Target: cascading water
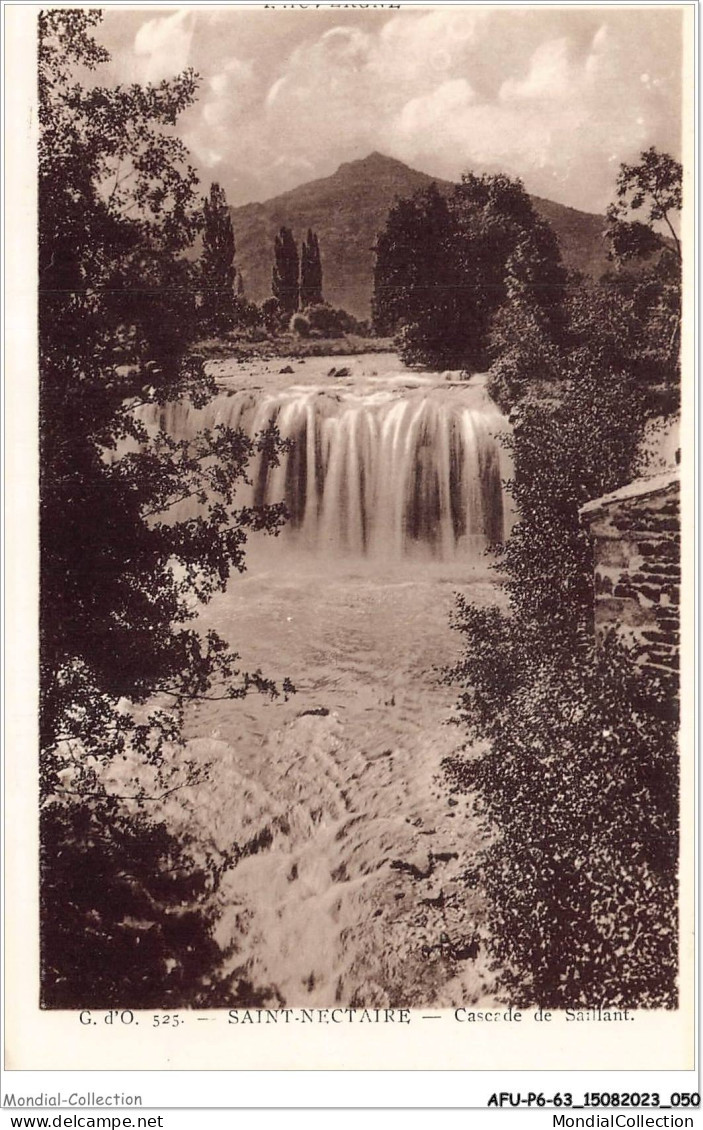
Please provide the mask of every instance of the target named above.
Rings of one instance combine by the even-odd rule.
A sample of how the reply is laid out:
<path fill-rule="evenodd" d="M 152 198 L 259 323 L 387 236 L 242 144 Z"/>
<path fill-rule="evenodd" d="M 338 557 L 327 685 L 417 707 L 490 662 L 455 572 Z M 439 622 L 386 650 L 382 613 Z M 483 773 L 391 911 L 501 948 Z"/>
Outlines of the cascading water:
<path fill-rule="evenodd" d="M 251 488 L 242 492 L 241 503 L 259 505 L 285 502 L 289 516 L 283 540 L 313 553 L 398 559 L 424 554 L 445 561 L 481 554 L 486 547 L 503 539 L 505 518 L 501 478 L 505 476 L 498 434 L 504 427 L 503 419 L 480 385 L 396 371 L 377 378 L 352 374 L 339 378 L 323 375 L 314 383 L 287 383 L 272 373 L 265 388 L 232 387 L 234 380 L 223 381 L 222 393 L 201 411 L 179 402 L 161 411 L 159 425 L 175 437 L 185 438 L 201 428 L 224 424 L 253 436 L 273 426 L 292 443 L 275 468 L 259 455 L 250 470 Z"/>
<path fill-rule="evenodd" d="M 480 383 L 403 370 L 396 356 L 379 354 L 356 357 L 212 364 L 221 393 L 200 411 L 182 402 L 144 411 L 144 423 L 183 440 L 223 423 L 253 436 L 273 424 L 292 443 L 276 468 L 254 459 L 240 505 L 286 502 L 290 517 L 279 538 L 253 537 L 247 545 L 246 570 L 198 611 L 200 628 L 215 631 L 240 654 L 243 669 L 293 681 L 297 693 L 273 699 L 253 694 L 237 702 L 223 696 L 195 704 L 185 717 L 185 758 L 209 767 L 206 781 L 165 799 L 168 819 L 216 857 L 237 855 L 237 863 L 226 867 L 216 897 L 223 974 L 238 986 L 239 1002 L 276 1007 L 376 1006 L 451 1007 L 491 999 L 490 978 L 473 936 L 483 913 L 480 895 L 466 890 L 465 870 L 483 835 L 467 798 L 448 798 L 441 770 L 443 759 L 464 753 L 465 733 L 444 723 L 453 713 L 455 693 L 436 674 L 458 657 L 459 639 L 449 626 L 457 589 L 478 604 L 494 604 L 497 586 L 482 550 L 505 536 L 511 516 L 500 483 L 511 474 L 499 436 L 507 425 Z M 192 503 L 168 511 L 173 519 L 192 516 Z"/>

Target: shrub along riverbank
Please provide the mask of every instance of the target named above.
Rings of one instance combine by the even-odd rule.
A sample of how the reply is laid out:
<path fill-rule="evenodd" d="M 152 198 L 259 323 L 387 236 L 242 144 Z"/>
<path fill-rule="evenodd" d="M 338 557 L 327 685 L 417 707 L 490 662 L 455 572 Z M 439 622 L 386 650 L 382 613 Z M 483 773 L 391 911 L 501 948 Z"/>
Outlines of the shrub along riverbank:
<path fill-rule="evenodd" d="M 355 333 L 332 338 L 306 337 L 291 333 L 250 337 L 235 333 L 216 338 L 201 340 L 194 347 L 194 353 L 206 360 L 230 358 L 241 360 L 265 358 L 298 358 L 328 356 L 351 356 L 369 353 L 386 353 L 394 350 L 393 338 L 376 336 L 366 337 Z"/>
<path fill-rule="evenodd" d="M 515 322 L 489 378 L 489 387 L 511 413 L 514 477 L 510 487 L 520 518 L 498 556 L 509 613 L 459 602 L 454 623 L 463 636 L 463 656 L 446 677 L 460 688 L 458 721 L 488 749 L 482 756 L 454 759 L 445 766 L 452 790 L 473 793 L 492 840 L 478 858 L 467 862 L 467 883 L 484 889 L 490 906 L 486 941 L 501 992 L 513 1004 L 561 1008 L 583 1006 L 675 1007 L 677 1003 L 679 802 L 678 693 L 675 677 L 661 681 L 643 675 L 627 648 L 612 635 L 597 648 L 593 635 L 593 562 L 591 545 L 578 517 L 582 504 L 621 487 L 641 473 L 641 452 L 648 422 L 662 410 L 653 388 L 669 389 L 668 407 L 678 400 L 678 353 L 675 343 L 681 309 L 676 267 L 670 263 L 659 284 L 651 273 L 644 283 L 617 280 L 609 294 L 586 290 L 566 304 L 561 342 L 516 332 L 525 311 L 512 310 Z"/>

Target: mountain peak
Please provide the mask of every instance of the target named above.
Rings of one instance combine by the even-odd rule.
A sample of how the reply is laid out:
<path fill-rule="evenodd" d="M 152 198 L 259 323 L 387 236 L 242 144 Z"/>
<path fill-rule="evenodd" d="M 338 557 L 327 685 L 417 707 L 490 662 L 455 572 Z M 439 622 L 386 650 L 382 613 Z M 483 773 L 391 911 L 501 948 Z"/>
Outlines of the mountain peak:
<path fill-rule="evenodd" d="M 401 170 L 406 173 L 410 171 L 408 166 L 399 160 L 388 156 L 377 151 L 373 151 L 365 157 L 342 163 L 337 169 L 336 174 L 348 170 L 357 170 L 361 172 L 373 172 L 379 170 Z"/>
<path fill-rule="evenodd" d="M 427 187 L 434 181 L 441 192 L 450 194 L 454 184 L 429 175 L 375 150 L 366 156 L 344 163 L 331 175 L 308 182 L 264 202 L 231 209 L 237 252 L 237 261 L 244 278 L 247 296 L 259 302 L 270 294 L 274 238 L 282 224 L 290 228 L 298 241 L 310 227 L 319 238 L 323 271 L 323 293 L 327 301 L 359 317 L 368 317 L 373 286 L 374 246 L 395 200 Z M 558 204 L 532 198 L 537 211 L 551 223 L 559 240 L 566 265 L 598 278 L 609 266 L 602 236 L 603 218 L 585 214 Z"/>
<path fill-rule="evenodd" d="M 380 164 L 391 164 L 396 165 L 402 163 L 395 159 L 383 154 L 378 151 L 373 151 L 364 158 L 359 159 L 358 163 L 363 165 Z"/>

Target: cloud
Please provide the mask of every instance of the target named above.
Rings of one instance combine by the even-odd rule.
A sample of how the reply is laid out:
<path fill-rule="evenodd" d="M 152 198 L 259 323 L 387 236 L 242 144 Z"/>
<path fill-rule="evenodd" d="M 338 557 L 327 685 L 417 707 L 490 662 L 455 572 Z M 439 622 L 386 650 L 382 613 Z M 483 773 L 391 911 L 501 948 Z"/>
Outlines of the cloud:
<path fill-rule="evenodd" d="M 569 44 L 566 37 L 554 40 L 549 40 L 539 46 L 531 58 L 529 72 L 524 79 L 508 78 L 500 89 L 499 99 L 504 103 L 550 99 L 570 96 L 574 83 L 574 76 L 569 61 Z"/>
<path fill-rule="evenodd" d="M 486 10 L 441 8 L 430 12 L 406 13 L 389 21 L 379 35 L 372 66 L 380 80 L 395 89 L 409 86 L 417 92 L 419 88 L 429 89 L 445 78 L 458 77 L 465 63 L 481 43 L 482 35 L 490 20 L 490 13 Z"/>
<path fill-rule="evenodd" d="M 458 177 L 463 170 L 474 169 L 478 171 L 500 169 L 514 175 L 524 176 L 548 164 L 555 123 L 547 123 L 542 115 L 533 112 L 516 114 L 514 108 L 499 102 L 492 103 L 478 102 L 474 92 L 466 80 L 451 80 L 423 98 L 413 100 L 404 107 L 396 122 L 393 146 L 394 154 L 404 160 L 435 168 L 438 174 L 451 178 Z"/>
<path fill-rule="evenodd" d="M 189 65 L 195 14 L 188 10 L 182 9 L 169 16 L 155 18 L 142 25 L 135 36 L 134 49 L 137 56 L 141 57 L 143 81 L 155 82 L 181 72 Z"/>
<path fill-rule="evenodd" d="M 497 90 L 484 83 L 484 94 L 469 79 L 473 75 L 471 58 L 464 59 L 467 78 L 445 81 L 420 97 L 409 100 L 396 118 L 392 145 L 394 156 L 435 169 L 440 175 L 455 177 L 465 168 L 500 170 L 522 177 L 530 190 L 585 209 L 601 210 L 613 195 L 614 165 L 632 158 L 650 143 L 677 150 L 678 102 L 675 91 L 669 101 L 653 95 L 654 82 L 642 80 L 642 61 L 659 73 L 658 93 L 671 84 L 663 75 L 671 61 L 671 44 L 661 43 L 659 61 L 655 35 L 639 36 L 640 52 L 633 51 L 632 22 L 609 17 L 586 36 L 586 25 L 574 25 L 571 35 L 545 36 L 526 56 L 511 59 L 512 73 L 502 75 L 499 58 L 493 78 L 501 80 Z M 501 13 L 500 18 L 482 29 L 495 37 L 507 13 Z M 543 18 L 530 30 L 564 30 Z M 484 52 L 489 49 L 490 39 L 485 34 L 478 44 Z"/>
<path fill-rule="evenodd" d="M 674 8 L 504 8 L 493 5 L 373 11 L 333 9 L 317 10 L 184 9 L 144 21 L 137 28 L 131 55 L 121 47 L 123 69 L 138 67 L 142 78 L 160 78 L 192 65 L 203 77 L 199 103 L 185 116 L 184 135 L 204 170 L 215 166 L 233 202 L 268 197 L 312 177 L 330 174 L 338 164 L 378 149 L 441 176 L 456 178 L 467 168 L 505 171 L 523 177 L 529 190 L 582 208 L 602 209 L 612 195 L 616 167 L 652 144 L 679 154 L 681 13 Z"/>

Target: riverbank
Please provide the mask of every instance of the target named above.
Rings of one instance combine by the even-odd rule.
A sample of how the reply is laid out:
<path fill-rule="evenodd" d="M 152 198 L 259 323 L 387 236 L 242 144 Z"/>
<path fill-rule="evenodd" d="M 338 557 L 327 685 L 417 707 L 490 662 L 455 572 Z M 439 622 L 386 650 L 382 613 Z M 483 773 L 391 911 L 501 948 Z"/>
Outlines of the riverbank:
<path fill-rule="evenodd" d="M 356 334 L 349 334 L 334 338 L 304 337 L 292 332 L 251 338 L 234 334 L 220 338 L 203 340 L 195 346 L 193 352 L 207 360 L 232 358 L 244 361 L 261 359 L 354 356 L 363 354 L 386 353 L 393 349 L 393 338 L 367 337 Z"/>

